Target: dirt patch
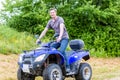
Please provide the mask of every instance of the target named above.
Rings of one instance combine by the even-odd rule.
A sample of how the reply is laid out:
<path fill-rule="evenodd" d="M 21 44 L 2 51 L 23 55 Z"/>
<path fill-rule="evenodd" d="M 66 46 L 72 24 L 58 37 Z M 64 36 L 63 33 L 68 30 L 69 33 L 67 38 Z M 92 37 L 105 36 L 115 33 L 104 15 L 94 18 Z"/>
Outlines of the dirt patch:
<path fill-rule="evenodd" d="M 0 53 L 0 79 L 3 80 L 16 80 L 16 70 L 18 66 L 17 65 L 17 55 L 1 55 Z"/>
<path fill-rule="evenodd" d="M 91 59 L 87 61 L 91 66 L 93 71 L 93 73 L 92 80 L 120 80 L 120 58 L 91 58 Z M 17 63 L 18 59 L 18 55 L 13 55 L 15 54 L 9 55 L 4 55 L 0 54 L 0 79 L 3 80 L 17 80 L 17 77 L 16 76 L 18 67 Z M 35 80 L 42 80 L 42 78 L 38 78 Z M 74 79 L 68 78 L 65 80 L 72 80 Z"/>
<path fill-rule="evenodd" d="M 120 80 L 120 58 L 91 58 L 88 62 L 91 64 L 93 72 L 92 80 L 118 80 L 119 79 Z"/>
<path fill-rule="evenodd" d="M 114 77 L 116 78 L 112 78 L 109 80 L 120 80 L 120 77 Z M 106 80 L 107 80 L 107 79 L 106 78 Z"/>

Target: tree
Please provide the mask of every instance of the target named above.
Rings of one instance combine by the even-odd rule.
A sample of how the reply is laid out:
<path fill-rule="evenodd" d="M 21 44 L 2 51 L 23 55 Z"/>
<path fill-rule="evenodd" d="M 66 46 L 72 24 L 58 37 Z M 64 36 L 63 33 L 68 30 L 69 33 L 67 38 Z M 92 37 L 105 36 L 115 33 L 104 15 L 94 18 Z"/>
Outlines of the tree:
<path fill-rule="evenodd" d="M 86 48 L 92 50 L 93 50 L 98 53 L 102 51 L 103 55 L 104 53 L 108 53 L 105 55 L 120 56 L 120 54 L 118 54 L 120 51 L 120 43 L 119 45 L 120 39 L 119 40 L 120 32 L 120 1 L 118 0 L 6 0 L 6 4 L 4 4 L 5 8 L 4 12 L 9 12 L 10 16 L 8 18 L 7 16 L 7 21 L 10 27 L 14 28 L 20 31 L 27 31 L 34 34 L 39 33 L 42 31 L 47 22 L 49 17 L 48 13 L 48 9 L 51 7 L 56 7 L 58 10 L 58 15 L 62 16 L 65 20 L 65 23 L 70 36 L 70 39 L 80 38 L 84 40 L 86 44 Z"/>
<path fill-rule="evenodd" d="M 19 31 L 27 31 L 31 33 L 40 33 L 43 28 L 47 22 L 46 22 L 49 17 L 47 14 L 47 8 L 45 3 L 41 0 L 6 0 L 6 4 L 4 4 L 5 9 L 4 12 L 9 12 L 9 16 L 11 16 L 6 18 L 7 22 L 8 25 L 13 28 L 17 29 Z M 6 14 L 3 15 L 7 16 Z"/>

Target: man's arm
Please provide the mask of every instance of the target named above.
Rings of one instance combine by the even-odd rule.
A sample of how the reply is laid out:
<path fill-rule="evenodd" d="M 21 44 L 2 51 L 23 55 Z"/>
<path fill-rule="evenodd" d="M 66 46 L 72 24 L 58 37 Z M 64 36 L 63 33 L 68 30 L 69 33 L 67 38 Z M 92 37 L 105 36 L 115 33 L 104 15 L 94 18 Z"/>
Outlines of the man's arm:
<path fill-rule="evenodd" d="M 42 32 L 39 37 L 39 40 L 43 39 L 42 38 L 42 36 L 43 38 L 48 30 L 48 28 L 45 28 Z"/>
<path fill-rule="evenodd" d="M 61 23 L 60 26 L 60 34 L 57 40 L 57 42 L 61 42 L 60 41 L 62 38 L 64 31 L 64 23 Z"/>

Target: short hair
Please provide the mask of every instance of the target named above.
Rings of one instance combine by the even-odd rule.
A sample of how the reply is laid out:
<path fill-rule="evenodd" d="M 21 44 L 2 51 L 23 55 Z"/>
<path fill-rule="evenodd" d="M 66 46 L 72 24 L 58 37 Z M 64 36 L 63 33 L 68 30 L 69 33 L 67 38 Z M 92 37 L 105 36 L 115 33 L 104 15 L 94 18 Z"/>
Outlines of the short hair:
<path fill-rule="evenodd" d="M 57 12 L 57 9 L 55 8 L 50 8 L 49 13 L 52 9 L 53 10 L 56 12 Z"/>

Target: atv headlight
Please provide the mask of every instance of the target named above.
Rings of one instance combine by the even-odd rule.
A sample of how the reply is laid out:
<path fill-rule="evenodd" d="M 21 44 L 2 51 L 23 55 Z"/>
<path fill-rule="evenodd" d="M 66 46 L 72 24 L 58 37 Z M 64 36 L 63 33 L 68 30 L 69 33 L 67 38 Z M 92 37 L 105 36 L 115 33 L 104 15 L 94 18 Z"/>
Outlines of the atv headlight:
<path fill-rule="evenodd" d="M 20 63 L 22 63 L 23 59 L 23 55 L 25 54 L 20 54 L 18 61 Z"/>
<path fill-rule="evenodd" d="M 35 63 L 36 62 L 43 60 L 45 56 L 45 54 L 43 54 L 39 56 L 35 59 Z"/>

